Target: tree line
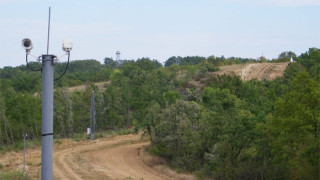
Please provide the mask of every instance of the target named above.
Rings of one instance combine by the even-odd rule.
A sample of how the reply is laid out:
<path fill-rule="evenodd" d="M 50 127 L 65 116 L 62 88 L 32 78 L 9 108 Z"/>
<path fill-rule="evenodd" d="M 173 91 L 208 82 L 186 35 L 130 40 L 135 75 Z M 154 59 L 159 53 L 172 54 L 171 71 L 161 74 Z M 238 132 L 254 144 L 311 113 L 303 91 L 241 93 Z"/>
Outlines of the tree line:
<path fill-rule="evenodd" d="M 99 132 L 111 129 L 134 127 L 136 129 L 143 129 L 149 136 L 151 140 L 150 152 L 165 158 L 172 167 L 197 174 L 199 178 L 210 177 L 216 179 L 318 179 L 319 173 L 320 78 L 320 50 L 316 48 L 310 48 L 307 52 L 295 57 L 296 63 L 290 63 L 284 73 L 283 77 L 270 81 L 242 81 L 240 77 L 224 75 L 212 77 L 209 72 L 218 70 L 220 65 L 225 65 L 235 63 L 262 62 L 258 60 L 246 60 L 241 58 L 207 57 L 171 57 L 166 61 L 164 66 L 157 61 L 146 58 L 135 60 L 114 61 L 110 58 L 106 58 L 104 65 L 94 60 L 72 61 L 67 75 L 55 83 L 54 116 L 54 137 L 71 137 L 76 133 L 84 133 L 89 124 L 90 100 L 93 89 L 96 97 L 96 117 Z M 25 65 L 17 67 L 3 67 L 0 71 L 0 146 L 12 144 L 22 139 L 22 134 L 28 133 L 30 139 L 40 139 L 41 129 L 41 75 L 27 70 Z M 85 83 L 88 87 L 83 91 L 70 92 L 66 87 Z M 101 91 L 92 82 L 111 81 L 105 91 Z M 290 53 L 284 53 L 276 60 L 281 61 L 287 61 L 294 55 Z M 64 63 L 55 65 L 55 74 L 63 73 Z M 201 82 L 206 85 L 200 87 L 191 81 Z"/>

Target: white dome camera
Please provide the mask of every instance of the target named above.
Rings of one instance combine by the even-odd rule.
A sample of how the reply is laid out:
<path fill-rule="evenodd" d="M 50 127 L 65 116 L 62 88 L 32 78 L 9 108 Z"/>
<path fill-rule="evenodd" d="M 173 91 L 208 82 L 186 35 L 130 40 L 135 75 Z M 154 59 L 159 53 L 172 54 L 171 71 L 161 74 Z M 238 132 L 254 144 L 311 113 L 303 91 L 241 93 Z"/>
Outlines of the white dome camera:
<path fill-rule="evenodd" d="M 32 41 L 30 39 L 26 38 L 22 40 L 22 47 L 28 52 L 33 48 Z"/>
<path fill-rule="evenodd" d="M 68 38 L 64 40 L 63 43 L 63 50 L 67 52 L 70 52 L 72 50 L 73 44 L 71 39 Z"/>

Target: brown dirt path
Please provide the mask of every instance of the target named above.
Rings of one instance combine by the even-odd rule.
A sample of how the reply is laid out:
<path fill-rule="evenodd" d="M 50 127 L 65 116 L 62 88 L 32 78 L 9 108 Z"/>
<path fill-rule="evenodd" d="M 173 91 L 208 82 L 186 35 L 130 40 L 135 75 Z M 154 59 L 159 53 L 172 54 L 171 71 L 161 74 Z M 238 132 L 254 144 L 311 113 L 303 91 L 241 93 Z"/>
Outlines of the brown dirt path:
<path fill-rule="evenodd" d="M 54 179 L 70 179 L 74 180 L 87 179 L 142 179 L 146 180 L 148 179 L 153 180 L 186 179 L 194 179 L 192 175 L 179 174 L 162 165 L 160 166 L 155 165 L 153 166 L 148 166 L 142 156 L 144 147 L 150 143 L 141 140 L 141 134 L 137 134 L 135 135 L 131 134 L 129 135 L 117 136 L 112 138 L 104 139 L 91 142 L 82 145 L 74 146 L 65 149 L 54 151 L 54 162 L 53 167 Z"/>
<path fill-rule="evenodd" d="M 120 179 L 143 179 L 158 180 L 162 179 L 166 180 L 171 179 L 189 180 L 196 179 L 191 175 L 183 174 L 179 174 L 167 167 L 163 159 L 150 155 L 143 150 L 150 143 L 143 140 L 141 140 L 141 133 L 102 138 L 95 141 L 84 140 L 76 141 L 69 139 L 62 139 L 55 141 L 54 145 L 53 164 L 53 176 L 54 180 L 65 180 L 69 179 L 73 180 L 86 179 Z M 27 149 L 26 164 L 26 170 L 29 176 L 33 179 L 40 179 L 41 159 L 41 146 Z M 0 154 L 0 162 L 3 166 L 2 171 L 20 170 L 22 169 L 23 155 L 21 152 L 7 152 L 9 153 Z"/>
<path fill-rule="evenodd" d="M 136 142 L 140 140 L 139 135 L 134 135 L 130 135 L 118 136 L 112 138 L 94 141 L 87 143 L 83 145 L 71 147 L 66 149 L 60 150 L 54 152 L 53 173 L 55 179 L 75 179 L 77 180 L 82 179 L 93 178 L 93 177 L 97 178 L 94 173 L 88 169 L 89 165 L 86 159 L 83 159 L 86 153 L 95 150 L 105 147 L 117 146 L 122 143 Z"/>
<path fill-rule="evenodd" d="M 119 146 L 114 148 L 104 149 L 88 153 L 90 154 L 87 156 L 95 162 L 95 168 L 101 172 L 105 176 L 114 179 L 139 179 L 162 180 L 174 179 L 164 174 L 161 174 L 155 170 L 145 164 L 139 156 L 140 149 L 149 144 L 148 142 L 146 143 L 142 143 L 127 145 Z M 105 171 L 101 170 L 105 169 Z"/>

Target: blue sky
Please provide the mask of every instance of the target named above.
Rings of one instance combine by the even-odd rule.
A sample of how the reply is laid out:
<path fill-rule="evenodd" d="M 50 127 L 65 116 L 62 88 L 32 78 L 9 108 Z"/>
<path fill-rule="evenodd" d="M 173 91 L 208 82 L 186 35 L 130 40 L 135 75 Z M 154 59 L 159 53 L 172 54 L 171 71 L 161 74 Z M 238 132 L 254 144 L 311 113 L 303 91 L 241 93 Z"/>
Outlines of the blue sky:
<path fill-rule="evenodd" d="M 64 54 L 61 48 L 63 39 L 68 38 L 73 39 L 74 47 L 71 53 L 71 60 L 94 59 L 103 62 L 104 57 L 115 57 L 116 50 L 121 52 L 121 59 L 135 59 L 143 57 L 148 57 L 163 62 L 172 56 L 193 56 L 197 55 L 207 57 L 212 55 L 229 57 L 234 56 L 238 57 L 259 58 L 262 54 L 269 59 L 275 58 L 283 51 L 292 51 L 299 55 L 305 52 L 311 47 L 320 47 L 320 0 L 152 0 L 95 0 L 91 1 L 79 0 L 0 0 L 0 67 L 9 66 L 17 66 L 25 63 L 25 53 L 21 46 L 21 40 L 26 37 L 32 39 L 34 48 L 31 53 L 37 56 L 46 53 L 48 7 L 51 6 L 51 17 L 50 54 L 60 55 Z"/>

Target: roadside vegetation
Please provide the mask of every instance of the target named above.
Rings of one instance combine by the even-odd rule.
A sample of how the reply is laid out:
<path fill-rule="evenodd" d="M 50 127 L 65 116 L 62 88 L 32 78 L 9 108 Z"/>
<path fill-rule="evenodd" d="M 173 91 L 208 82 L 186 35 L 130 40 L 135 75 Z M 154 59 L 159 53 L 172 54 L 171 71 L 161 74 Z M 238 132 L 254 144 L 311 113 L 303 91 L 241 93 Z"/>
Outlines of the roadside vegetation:
<path fill-rule="evenodd" d="M 15 171 L 1 172 L 0 170 L 0 179 L 9 180 L 31 180 L 31 177 L 30 177 L 25 173 L 21 171 Z"/>
<path fill-rule="evenodd" d="M 296 63 L 290 63 L 282 76 L 272 80 L 257 80 L 243 81 L 240 77 L 232 75 L 222 75 L 212 76 L 211 72 L 219 71 L 219 66 L 235 64 L 269 62 L 265 58 L 253 59 L 214 57 L 171 57 L 162 65 L 158 61 L 147 58 L 132 60 L 115 61 L 106 57 L 104 65 L 94 60 L 72 61 L 65 77 L 55 83 L 54 135 L 55 139 L 64 138 L 82 139 L 89 125 L 90 99 L 93 89 L 96 97 L 96 116 L 98 128 L 98 137 L 104 136 L 101 132 L 131 128 L 130 132 L 142 129 L 149 135 L 151 141 L 150 152 L 166 159 L 169 165 L 173 168 L 197 174 L 199 178 L 228 179 L 318 179 L 319 175 L 320 129 L 320 49 L 310 47 L 309 51 L 297 56 L 291 52 L 283 52 L 273 62 L 288 62 L 292 56 Z M 30 72 L 24 64 L 18 67 L 5 67 L 0 70 L 0 151 L 12 147 L 21 147 L 22 135 L 27 133 L 29 139 L 39 143 L 41 130 L 41 73 Z M 88 87 L 83 91 L 68 92 L 68 87 L 84 84 Z M 103 92 L 93 83 L 110 81 Z M 55 75 L 61 74 L 65 64 L 56 64 Z M 129 133 L 127 129 L 121 133 Z"/>

